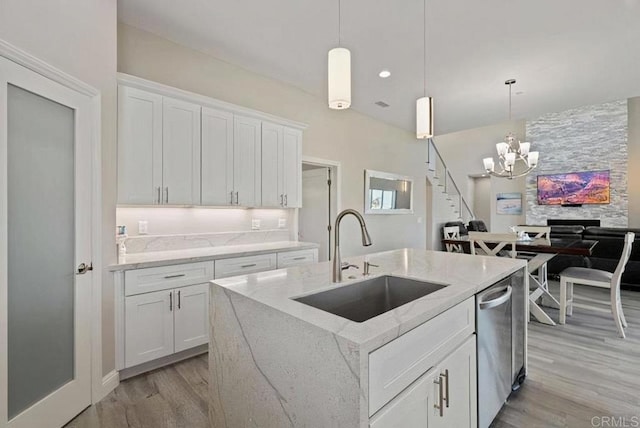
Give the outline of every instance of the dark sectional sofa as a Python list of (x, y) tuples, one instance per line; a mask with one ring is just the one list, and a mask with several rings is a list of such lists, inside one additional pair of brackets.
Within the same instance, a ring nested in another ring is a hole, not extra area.
[(551, 225), (551, 238), (569, 238), (589, 240), (597, 240), (598, 244), (594, 248), (592, 256), (587, 258), (580, 256), (557, 255), (548, 264), (548, 274), (557, 276), (565, 268), (575, 266), (589, 267), (613, 272), (618, 264), (624, 244), (624, 235), (630, 231), (636, 233), (636, 239), (633, 245), (631, 256), (622, 278), (622, 287), (640, 291), (640, 229), (598, 227), (594, 226), (568, 225)]

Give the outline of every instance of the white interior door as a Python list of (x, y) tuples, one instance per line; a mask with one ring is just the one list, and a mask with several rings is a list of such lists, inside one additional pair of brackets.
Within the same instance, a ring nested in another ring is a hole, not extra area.
[(80, 263), (91, 264), (92, 126), (94, 120), (90, 98), (59, 84), (0, 56), (0, 426), (19, 427), (60, 427), (90, 404), (91, 391), (90, 368), (90, 312), (92, 271), (77, 274)]
[(306, 242), (312, 242), (320, 245), (318, 258), (318, 262), (327, 261), (329, 257), (330, 245), (329, 240), (330, 234), (328, 227), (330, 223), (329, 215), (329, 199), (328, 168), (324, 167), (308, 170), (302, 172), (302, 207), (299, 211), (299, 240)]

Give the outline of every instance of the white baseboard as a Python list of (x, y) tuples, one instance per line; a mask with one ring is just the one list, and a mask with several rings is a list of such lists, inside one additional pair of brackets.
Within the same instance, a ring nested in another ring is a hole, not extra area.
[(119, 385), (119, 374), (117, 370), (113, 370), (103, 377), (100, 385), (96, 385), (93, 396), (93, 404), (95, 404), (101, 400), (105, 397)]

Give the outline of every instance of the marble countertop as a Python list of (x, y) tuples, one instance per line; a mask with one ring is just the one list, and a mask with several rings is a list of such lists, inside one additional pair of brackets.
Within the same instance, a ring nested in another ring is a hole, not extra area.
[(109, 266), (109, 271), (119, 271), (195, 262), (206, 261), (227, 258), (266, 254), (270, 253), (318, 248), (319, 244), (306, 242), (292, 241), (275, 242), (209, 247), (186, 249), (167, 251), (158, 251), (130, 254), (119, 258), (119, 263)]
[[(331, 283), (332, 262), (327, 262), (211, 281), (213, 287), (223, 287), (226, 293), (231, 293), (251, 299), (339, 336), (364, 351), (370, 351), (379, 347), (452, 307), (514, 272), (527, 266), (525, 260), (481, 256), (414, 249), (401, 249), (355, 257), (347, 257), (342, 260), (360, 266), (360, 270), (352, 269), (343, 271), (343, 282), (339, 284)], [(348, 285), (363, 280), (362, 265), (365, 260), (380, 266), (371, 268), (371, 274), (368, 278), (388, 274), (397, 276), (448, 284), (445, 288), (361, 323), (351, 321), (293, 300), (297, 297)], [(357, 279), (347, 279), (353, 275)]]

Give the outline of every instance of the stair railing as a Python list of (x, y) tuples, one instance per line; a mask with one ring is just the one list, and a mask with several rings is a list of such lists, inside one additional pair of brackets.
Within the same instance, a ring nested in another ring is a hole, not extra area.
[(444, 187), (444, 192), (449, 200), (452, 202), (452, 206), (460, 218), (466, 221), (475, 219), (475, 215), (464, 197), (461, 193), (457, 185), (438, 150), (432, 138), (428, 138), (427, 160), (428, 170), (431, 171), (438, 182), (437, 185)]

